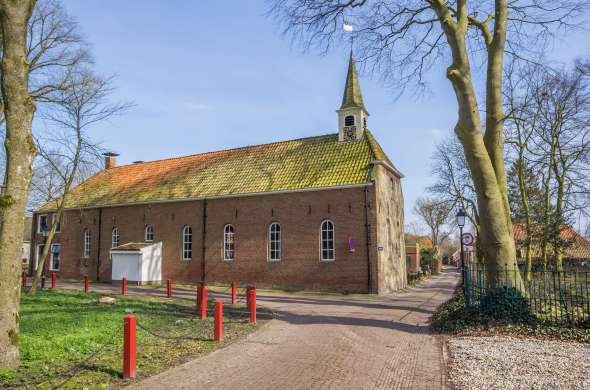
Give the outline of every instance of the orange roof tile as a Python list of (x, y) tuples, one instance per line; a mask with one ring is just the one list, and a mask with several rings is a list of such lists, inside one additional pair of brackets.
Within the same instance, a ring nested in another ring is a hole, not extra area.
[[(366, 131), (365, 136), (356, 141), (338, 142), (338, 135), (334, 134), (205, 153), (169, 159), (138, 163), (103, 170), (71, 190), (66, 203), (66, 208), (82, 208), (214, 197), (364, 184), (370, 181), (369, 167), (373, 161), (381, 161), (395, 169), (370, 132)], [(49, 210), (56, 207), (56, 200), (44, 205), (40, 210)]]

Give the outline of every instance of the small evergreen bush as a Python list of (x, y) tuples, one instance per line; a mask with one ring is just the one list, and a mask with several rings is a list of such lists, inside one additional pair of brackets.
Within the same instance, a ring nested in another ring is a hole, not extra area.
[(488, 290), (485, 295), (481, 298), (480, 305), (480, 312), (482, 316), (496, 320), (503, 320), (513, 322), (528, 322), (533, 318), (530, 309), (527, 298), (523, 297), (520, 291), (512, 287), (499, 287)]

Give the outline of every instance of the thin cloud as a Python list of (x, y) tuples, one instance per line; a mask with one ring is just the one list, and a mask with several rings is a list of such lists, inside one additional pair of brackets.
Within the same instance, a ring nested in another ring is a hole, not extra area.
[(185, 109), (192, 112), (198, 112), (209, 111), (213, 108), (209, 105), (204, 103), (189, 102), (185, 102), (184, 105)]
[(432, 128), (429, 130), (430, 136), (436, 140), (437, 140), (441, 139), (447, 132), (439, 128)]

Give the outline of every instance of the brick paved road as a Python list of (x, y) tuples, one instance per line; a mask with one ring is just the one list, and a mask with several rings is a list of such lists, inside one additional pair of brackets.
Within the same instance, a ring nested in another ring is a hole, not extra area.
[(135, 384), (132, 389), (375, 389), (439, 389), (447, 387), (440, 338), (429, 334), (427, 322), (435, 308), (450, 297), (460, 277), (457, 272), (447, 270), (441, 275), (433, 278), (417, 288), (387, 297), (349, 298), (341, 296), (258, 296), (259, 304), (269, 307), (280, 314), (279, 318), (244, 340)]

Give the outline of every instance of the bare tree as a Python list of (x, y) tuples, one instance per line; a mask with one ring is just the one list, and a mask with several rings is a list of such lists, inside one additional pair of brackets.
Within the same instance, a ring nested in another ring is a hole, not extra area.
[[(590, 192), (588, 184), (590, 164), (590, 87), (587, 76), (576, 68), (572, 70), (564, 70), (546, 75), (537, 96), (536, 103), (542, 113), (537, 131), (539, 140), (533, 152), (545, 162), (544, 182), (545, 196), (545, 218), (543, 242), (543, 264), (547, 265), (547, 242), (552, 243), (555, 265), (558, 270), (562, 269), (564, 247), (569, 244), (562, 239), (561, 232), (563, 225), (567, 223), (573, 212), (577, 210), (583, 210), (587, 205), (587, 196)], [(553, 199), (553, 205), (546, 200)]]
[[(435, 151), (432, 157), (432, 165), (431, 172), (435, 179), (435, 183), (427, 188), (428, 192), (442, 201), (446, 203), (451, 210), (458, 208), (463, 209), (466, 213), (468, 219), (475, 231), (476, 237), (479, 237), (480, 221), (477, 206), (477, 199), (475, 189), (461, 145), (455, 137), (449, 137), (444, 139), (436, 145)], [(476, 239), (475, 245), (476, 259), (481, 262), (484, 257), (480, 246), (479, 239)]]
[(561, 231), (574, 212), (585, 213), (590, 191), (588, 187), (590, 127), (590, 91), (587, 81), (587, 76), (578, 62), (572, 70), (550, 68), (545, 66), (525, 64), (519, 69), (508, 68), (505, 91), (507, 112), (505, 131), (508, 146), (507, 157), (512, 164), (515, 177), (512, 191), (518, 193), (519, 203), (514, 209), (521, 212), (522, 221), (527, 229), (525, 242), (527, 271), (532, 271), (532, 243), (540, 246), (542, 266), (546, 267), (549, 259), (549, 244), (553, 247), (554, 260), (557, 269), (561, 271), (564, 248), (570, 243), (562, 239)]
[(58, 91), (58, 96), (51, 97), (56, 104), (55, 108), (45, 113), (44, 118), (59, 129), (37, 143), (44, 146), (39, 148), (41, 158), (58, 178), (58, 188), (60, 192), (58, 197), (53, 197), (45, 206), (54, 210), (52, 221), (46, 240), (34, 277), (30, 293), (34, 295), (44, 269), (45, 261), (49, 253), (57, 228), (60, 224), (63, 211), (67, 203), (70, 190), (76, 179), (85, 173), (88, 169), (96, 166), (102, 151), (88, 134), (90, 127), (121, 113), (130, 107), (130, 103), (109, 103), (108, 99), (113, 91), (112, 78), (105, 79), (97, 76), (86, 70), (70, 72), (75, 79), (68, 83), (68, 89)]
[(89, 61), (88, 53), (80, 36), (76, 32), (76, 23), (65, 14), (57, 2), (53, 0), (24, 0), (20, 1), (2, 0), (0, 4), (1, 46), (2, 62), (0, 68), (2, 84), (0, 99), (0, 125), (4, 126), (5, 163), (3, 171), (0, 175), (3, 183), (0, 194), (0, 368), (17, 365), (19, 358), (16, 342), (18, 335), (18, 314), (20, 295), (20, 276), (21, 266), (19, 259), (23, 236), (25, 207), (32, 174), (33, 163), (36, 151), (32, 130), (32, 121), (36, 110), (43, 110), (43, 103), (48, 102), (51, 93), (64, 88), (68, 70), (79, 64)]
[(19, 330), (20, 270), (20, 252), (23, 240), (24, 218), (28, 190), (32, 174), (32, 166), (35, 153), (35, 148), (32, 135), (32, 122), (35, 109), (35, 102), (29, 92), (29, 84), (28, 75), (29, 65), (26, 54), (26, 41), (27, 25), (35, 4), (35, 0), (11, 1), (0, 1), (0, 22), (2, 37), (1, 87), (6, 130), (4, 146), (6, 155), (5, 173), (0, 194), (0, 368), (8, 368), (18, 366), (19, 354), (17, 343)]
[[(308, 47), (315, 45), (327, 51), (337, 39), (343, 39), (341, 27), (345, 21), (357, 26), (355, 45), (364, 60), (387, 80), (398, 79), (400, 89), (412, 79), (423, 85), (422, 74), (444, 59), (450, 58), (451, 64), (447, 69), (447, 76), (455, 93), (459, 109), (455, 132), (461, 143), (474, 184), (480, 221), (480, 240), (488, 271), (488, 281), (493, 284), (504, 275), (497, 270), (506, 263), (511, 267), (516, 267), (515, 253), (504, 163), (503, 124), (504, 120), (502, 83), (505, 52), (522, 57), (529, 48), (539, 48), (559, 28), (565, 28), (584, 11), (585, 2), (573, 0), (499, 0), (492, 2), (460, 0), (453, 1), (433, 0), (274, 0), (271, 11), (284, 25), (287, 32), (304, 41)], [(485, 74), (484, 105), (480, 107), (471, 69), (481, 64)], [(517, 287), (521, 285), (518, 272), (508, 281)], [(481, 108), (486, 114), (482, 122)]]
[(506, 72), (504, 93), (507, 114), (505, 124), (505, 131), (506, 141), (509, 147), (507, 153), (513, 164), (513, 170), (516, 174), (516, 180), (515, 191), (518, 195), (518, 199), (514, 199), (518, 205), (512, 205), (513, 217), (516, 210), (521, 210), (526, 233), (526, 238), (523, 243), (525, 247), (525, 256), (527, 281), (531, 279), (533, 246), (534, 236), (537, 232), (534, 228), (534, 222), (540, 222), (534, 219), (530, 198), (532, 194), (531, 187), (537, 181), (531, 182), (528, 174), (535, 162), (531, 161), (530, 150), (534, 140), (540, 117), (538, 107), (535, 102), (540, 80), (539, 73), (545, 73), (546, 69), (535, 64), (514, 62), (507, 68)]
[[(55, 0), (37, 0), (33, 12), (28, 22), (26, 42), (26, 57), (28, 61), (28, 67), (29, 93), (37, 103), (44, 103), (52, 101), (51, 95), (56, 91), (67, 88), (67, 83), (75, 79), (68, 76), (69, 72), (79, 66), (83, 66), (91, 63), (92, 59), (85, 41), (79, 32), (78, 24), (63, 9), (59, 2)], [(0, 116), (0, 125), (4, 120), (3, 112)], [(3, 103), (0, 94), (0, 109)]]
[(443, 229), (449, 221), (452, 208), (449, 207), (448, 203), (443, 200), (434, 198), (417, 198), (414, 208), (414, 213), (419, 216), (429, 229), (433, 247), (432, 250), (432, 260), (434, 267), (434, 272), (438, 273), (442, 271), (442, 263), (439, 251), (440, 247), (449, 236), (451, 231)]

